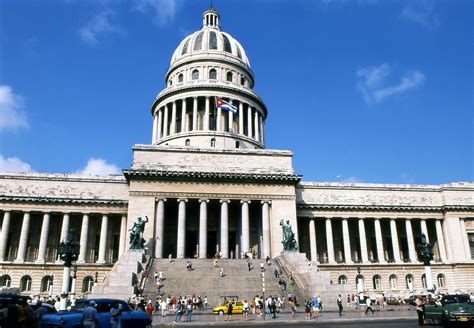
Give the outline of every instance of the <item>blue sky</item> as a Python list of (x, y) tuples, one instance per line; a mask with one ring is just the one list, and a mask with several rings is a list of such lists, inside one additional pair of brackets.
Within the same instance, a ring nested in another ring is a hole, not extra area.
[[(473, 1), (361, 0), (214, 0), (214, 6), (221, 13), (221, 28), (235, 37), (244, 46), (256, 78), (255, 90), (266, 102), (269, 112), (266, 124), (267, 148), (293, 150), (295, 171), (306, 181), (325, 181), (434, 184), (473, 180), (474, 46)], [(211, 1), (191, 0), (81, 1), (77, 0), (49, 0), (45, 1), (3, 0), (0, 6), (0, 171), (20, 171), (104, 174), (118, 172), (132, 163), (132, 144), (150, 143), (152, 127), (150, 107), (156, 94), (164, 88), (164, 76), (173, 52), (183, 38), (201, 27), (201, 15)]]

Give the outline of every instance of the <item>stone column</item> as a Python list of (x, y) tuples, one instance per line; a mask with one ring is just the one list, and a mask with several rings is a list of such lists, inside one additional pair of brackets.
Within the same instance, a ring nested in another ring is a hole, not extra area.
[(311, 261), (317, 262), (316, 261), (318, 260), (317, 255), (316, 233), (315, 227), (315, 223), (314, 219), (310, 219), (309, 222), (309, 231), (310, 243), (310, 247)]
[(25, 262), (27, 247), (28, 238), (30, 222), (30, 214), (29, 212), (25, 212), (23, 216), (23, 219), (21, 231), (19, 243), (17, 256), (15, 262), (16, 263), (21, 263)]
[(410, 262), (415, 263), (419, 262), (418, 261), (417, 254), (415, 249), (415, 245), (413, 235), (411, 220), (407, 219), (406, 218), (405, 223), (407, 237), (408, 251)]
[(247, 132), (247, 136), (250, 138), (252, 138), (253, 133), (252, 130), (252, 108), (250, 104), (248, 105), (247, 114), (247, 128), (248, 126)]
[(102, 216), (101, 229), (100, 236), (99, 251), (97, 263), (98, 263), (102, 264), (106, 262), (105, 259), (106, 254), (107, 238), (108, 222), (108, 218), (107, 214)]
[(344, 251), (344, 255), (345, 263), (349, 264), (353, 263), (351, 253), (350, 240), (350, 236), (348, 222), (347, 218), (343, 218), (342, 223), (343, 239)]
[(40, 264), (45, 263), (46, 250), (47, 246), (49, 232), (50, 220), (50, 214), (48, 213), (44, 213), (43, 215), (43, 219), (40, 237), (39, 246), (38, 256), (36, 262)]
[(263, 145), (264, 141), (264, 130), (263, 119), (262, 115), (259, 115), (259, 119), (260, 133), (260, 140), (259, 140)]
[(335, 263), (334, 250), (333, 238), (332, 229), (332, 223), (331, 218), (326, 218), (326, 237), (328, 256), (328, 263), (333, 264)]
[(159, 141), (157, 140), (161, 139), (162, 131), (162, 126), (163, 116), (161, 108), (159, 108), (158, 111), (157, 116), (158, 114), (157, 133), (156, 140)]
[(177, 114), (176, 116), (177, 109), (177, 105), (176, 100), (172, 102), (172, 110), (170, 126), (170, 135), (175, 134), (176, 132), (176, 120)]
[(164, 107), (164, 114), (163, 131), (163, 137), (169, 136), (168, 135), (168, 122), (169, 124), (168, 115), (169, 110), (168, 105), (167, 103)]
[(359, 233), (360, 244), (361, 252), (361, 258), (363, 263), (367, 263), (368, 261), (367, 243), (366, 238), (365, 228), (364, 219), (360, 218), (358, 221)]
[(118, 255), (120, 259), (121, 255), (126, 251), (127, 244), (126, 246), (126, 241), (127, 235), (126, 237), (127, 227), (127, 215), (125, 214), (123, 214), (121, 218), (120, 232), (119, 239), (119, 250)]
[(218, 108), (217, 111), (216, 127), (216, 131), (221, 131), (222, 129), (221, 125), (222, 115), (222, 109), (220, 108)]
[[(233, 121), (234, 113), (232, 111), (228, 111), (228, 128), (229, 132), (232, 132), (233, 130)], [(230, 100), (230, 104), (234, 104), (233, 100)]]
[(259, 121), (258, 119), (259, 115), (259, 111), (257, 110), (255, 110), (254, 117), (255, 134), (255, 140), (258, 141), (259, 141)]
[(2, 227), (0, 245), (0, 262), (1, 262), (5, 261), (6, 253), (6, 247), (8, 238), (10, 231), (10, 219), (11, 215), (10, 211), (5, 211), (4, 213)]
[(425, 219), (421, 219), (420, 222), (421, 233), (424, 234), (425, 234), (427, 243), (429, 243), (429, 236), (427, 227), (427, 223)]
[(165, 205), (166, 199), (162, 198), (160, 199), (156, 199), (157, 202), (155, 210), (155, 258), (164, 258), (163, 250), (164, 230), (164, 223), (165, 215), (164, 217)]
[(390, 227), (391, 233), (392, 243), (394, 258), (395, 263), (401, 262), (400, 261), (400, 254), (398, 238), (398, 234), (396, 224), (396, 220), (394, 219), (390, 219)]
[(83, 214), (81, 230), (80, 243), (80, 252), (78, 258), (77, 263), (84, 263), (86, 262), (88, 234), (89, 224), (89, 215), (87, 214)]
[[(242, 252), (246, 253), (250, 251), (250, 234), (249, 229), (250, 231), (249, 224), (249, 206), (250, 200), (241, 200), (241, 219), (242, 229), (241, 227), (242, 235), (242, 241), (241, 252)], [(235, 255), (238, 256), (238, 254)]]
[(244, 108), (243, 103), (241, 100), (239, 103), (239, 134), (242, 135), (244, 134), (244, 114), (243, 112)]
[(272, 201), (266, 200), (265, 200), (261, 202), (262, 204), (262, 220), (263, 248), (263, 258), (266, 258), (267, 256), (271, 257), (271, 249), (270, 228), (270, 223), (269, 206), (271, 202)]
[(436, 232), (438, 244), (439, 251), (440, 257), (441, 262), (446, 262), (446, 252), (445, 248), (443, 231), (441, 221), (438, 219), (435, 220), (436, 228)]
[(210, 110), (210, 97), (205, 97), (205, 111), (204, 120), (203, 129), (207, 131), (209, 130)]
[(70, 223), (70, 218), (69, 213), (64, 213), (61, 227), (60, 242), (64, 241), (64, 243), (67, 239)]
[(184, 258), (185, 256), (185, 249), (186, 227), (186, 205), (187, 199), (178, 199), (178, 222), (177, 245), (177, 258)]
[(207, 205), (210, 201), (207, 199), (201, 199), (199, 200), (200, 204), (199, 229), (199, 258), (203, 259), (207, 258)]
[(224, 200), (220, 200), (221, 206), (221, 210), (220, 231), (220, 238), (221, 246), (220, 244), (222, 254), (222, 258), (228, 258), (229, 254), (228, 233), (229, 233), (228, 226), (228, 205), (231, 201), (226, 199)]
[(198, 106), (198, 98), (196, 95), (193, 99), (193, 115), (192, 130), (194, 131), (198, 130), (197, 120)]
[(181, 117), (181, 122), (180, 131), (181, 133), (186, 132), (186, 98), (182, 99)]
[(468, 239), (466, 227), (465, 220), (460, 218), (461, 229), (462, 239), (464, 246), (466, 257), (467, 260), (471, 260), (472, 256), (470, 250), (469, 241)]
[(152, 138), (152, 144), (154, 144), (157, 139), (157, 135), (156, 137), (157, 131), (157, 119), (158, 121), (157, 115), (158, 114), (154, 113), (153, 117), (153, 121)]
[(376, 242), (377, 254), (378, 262), (381, 263), (385, 263), (384, 251), (383, 246), (383, 239), (381, 231), (381, 225), (380, 220), (379, 218), (375, 218), (374, 222), (375, 230)]

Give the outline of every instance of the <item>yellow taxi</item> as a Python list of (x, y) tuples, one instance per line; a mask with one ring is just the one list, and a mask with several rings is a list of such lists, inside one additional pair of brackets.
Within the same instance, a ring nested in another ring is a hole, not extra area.
[(229, 304), (232, 303), (232, 305), (233, 303), (232, 314), (242, 314), (243, 312), (243, 301), (230, 300), (226, 305), (224, 305), (216, 307), (213, 308), (213, 314), (227, 314)]

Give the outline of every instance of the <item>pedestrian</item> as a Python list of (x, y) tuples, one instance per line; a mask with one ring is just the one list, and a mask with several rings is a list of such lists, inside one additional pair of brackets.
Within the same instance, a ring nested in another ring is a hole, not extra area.
[(162, 317), (165, 317), (167, 314), (167, 309), (168, 305), (166, 300), (164, 299), (163, 298), (160, 305), (161, 309), (161, 313)]
[(206, 295), (204, 298), (204, 303), (203, 301), (204, 307), (204, 309), (207, 310), (208, 304), (208, 299)]
[(227, 315), (225, 319), (225, 321), (229, 320), (230, 321), (232, 320), (233, 304), (233, 302), (229, 302), (228, 305), (227, 311)]
[(83, 310), (81, 322), (83, 327), (86, 328), (94, 328), (98, 327), (99, 323), (99, 320), (98, 313), (95, 307), (96, 304), (94, 300), (90, 301), (88, 306)]
[(312, 303), (311, 305), (311, 300), (307, 297), (305, 300), (305, 319), (311, 319), (311, 309)]
[(319, 306), (318, 297), (316, 296), (314, 296), (312, 300), (312, 304), (313, 318), (317, 318), (318, 316)]
[(273, 314), (272, 318), (275, 319), (276, 317), (277, 310), (276, 305), (276, 299), (273, 297), (271, 297), (270, 308), (271, 306), (271, 313), (273, 313)]
[(250, 258), (247, 259), (248, 271), (251, 271), (253, 269), (252, 264), (252, 260), (251, 262)]
[(221, 267), (219, 271), (219, 274), (222, 279), (224, 276), (224, 269)]
[(181, 321), (182, 313), (182, 309), (183, 311), (182, 306), (180, 302), (176, 304), (175, 313), (175, 318), (173, 322), (174, 323), (179, 322)]
[(292, 317), (296, 317), (297, 305), (297, 300), (295, 295), (292, 299), (291, 297), (290, 305), (292, 313)]
[(366, 304), (367, 308), (365, 312), (366, 315), (370, 309), (371, 313), (372, 312), (373, 315), (374, 311), (372, 308), (372, 303), (370, 297), (367, 297), (366, 300)]
[(261, 272), (264, 272), (265, 270), (263, 260), (262, 262), (261, 260), (260, 265)]
[(318, 310), (321, 311), (322, 311), (322, 300), (319, 296), (319, 294), (317, 298), (318, 300)]
[(111, 316), (110, 321), (110, 327), (113, 328), (121, 328), (121, 313), (122, 305), (119, 303), (115, 303), (112, 307), (110, 311)]
[(342, 316), (343, 306), (342, 301), (341, 294), (339, 294), (337, 299), (337, 303), (339, 311), (339, 316)]
[(186, 320), (184, 321), (189, 322), (191, 322), (192, 318), (192, 314), (193, 310), (192, 305), (192, 301), (190, 300), (189, 299), (187, 304), (186, 311)]
[(417, 314), (418, 316), (418, 325), (420, 326), (424, 325), (424, 302), (421, 297), (422, 296), (418, 296), (415, 301)]
[(145, 310), (147, 313), (151, 321), (153, 321), (153, 317), (154, 309), (152, 305), (152, 301), (150, 300), (149, 300), (147, 305), (145, 309)]
[(244, 299), (243, 306), (243, 312), (244, 320), (247, 321), (248, 319), (249, 308), (249, 304), (246, 299), (245, 301)]
[(350, 307), (351, 307), (351, 299), (350, 294), (347, 294), (347, 306)]
[(158, 281), (158, 276), (159, 278), (158, 274), (158, 273), (159, 272), (155, 271), (154, 276), (155, 283), (159, 282)]

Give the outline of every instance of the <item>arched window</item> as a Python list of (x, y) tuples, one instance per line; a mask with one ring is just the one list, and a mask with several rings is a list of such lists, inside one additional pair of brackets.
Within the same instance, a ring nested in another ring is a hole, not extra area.
[(215, 32), (213, 31), (212, 30), (209, 34), (209, 49), (217, 49), (217, 37)]
[(182, 49), (182, 51), (181, 55), (183, 55), (187, 53), (189, 43), (190, 39), (191, 38), (188, 38), (185, 43)]
[(217, 73), (215, 69), (211, 69), (209, 72), (209, 79), (217, 79)]
[(241, 85), (245, 86), (246, 80), (244, 77), (242, 77), (240, 82), (241, 84)]
[(347, 277), (344, 275), (340, 275), (338, 278), (338, 284), (343, 285), (347, 284)]
[(230, 53), (232, 53), (232, 50), (230, 42), (226, 35), (222, 34), (224, 43), (224, 51)]
[(201, 50), (202, 48), (202, 42), (203, 36), (203, 32), (200, 32), (196, 38), (194, 42), (194, 46), (193, 49), (194, 51)]
[(183, 82), (183, 74), (179, 74), (178, 77), (178, 82)]
[(381, 288), (381, 276), (379, 275), (374, 275), (373, 278), (373, 286), (374, 290), (380, 290)]
[(198, 80), (199, 78), (199, 72), (197, 69), (193, 71), (192, 74), (192, 79), (194, 80)]
[(211, 147), (215, 147), (216, 143), (216, 139), (215, 138), (211, 138)]
[(186, 139), (185, 142), (185, 146), (190, 146), (191, 144), (191, 143), (190, 139)]
[(446, 287), (446, 278), (444, 274), (441, 273), (437, 275), (437, 283), (439, 288), (443, 288)]
[(391, 290), (392, 289), (398, 289), (398, 287), (397, 276), (395, 274), (391, 274), (393, 275), (390, 275), (389, 280)]
[(228, 72), (226, 78), (227, 81), (232, 82), (233, 78), (233, 76), (232, 72)]
[(8, 275), (4, 275), (0, 277), (0, 287), (7, 287), (7, 288), (11, 287), (11, 277)]
[(173, 84), (173, 82), (170, 78), (169, 82), (169, 86), (172, 86)]
[(31, 291), (31, 284), (32, 280), (30, 276), (28, 275), (26, 275), (22, 277), (20, 281), (20, 292), (24, 292)]
[(240, 141), (236, 141), (236, 148), (240, 148)]
[(240, 59), (242, 59), (241, 50), (240, 52), (240, 47), (239, 46), (235, 47), (237, 48), (237, 54)]
[(91, 292), (92, 291), (92, 287), (94, 284), (94, 280), (92, 276), (86, 276), (83, 281), (83, 283), (82, 292), (87, 293)]
[(42, 278), (41, 283), (40, 292), (48, 292), (53, 283), (53, 277), (48, 275)]
[(406, 287), (409, 291), (413, 291), (414, 278), (412, 274), (408, 274), (405, 279), (406, 281)]
[(360, 274), (356, 276), (356, 287), (357, 293), (360, 293), (364, 291), (364, 277)]

